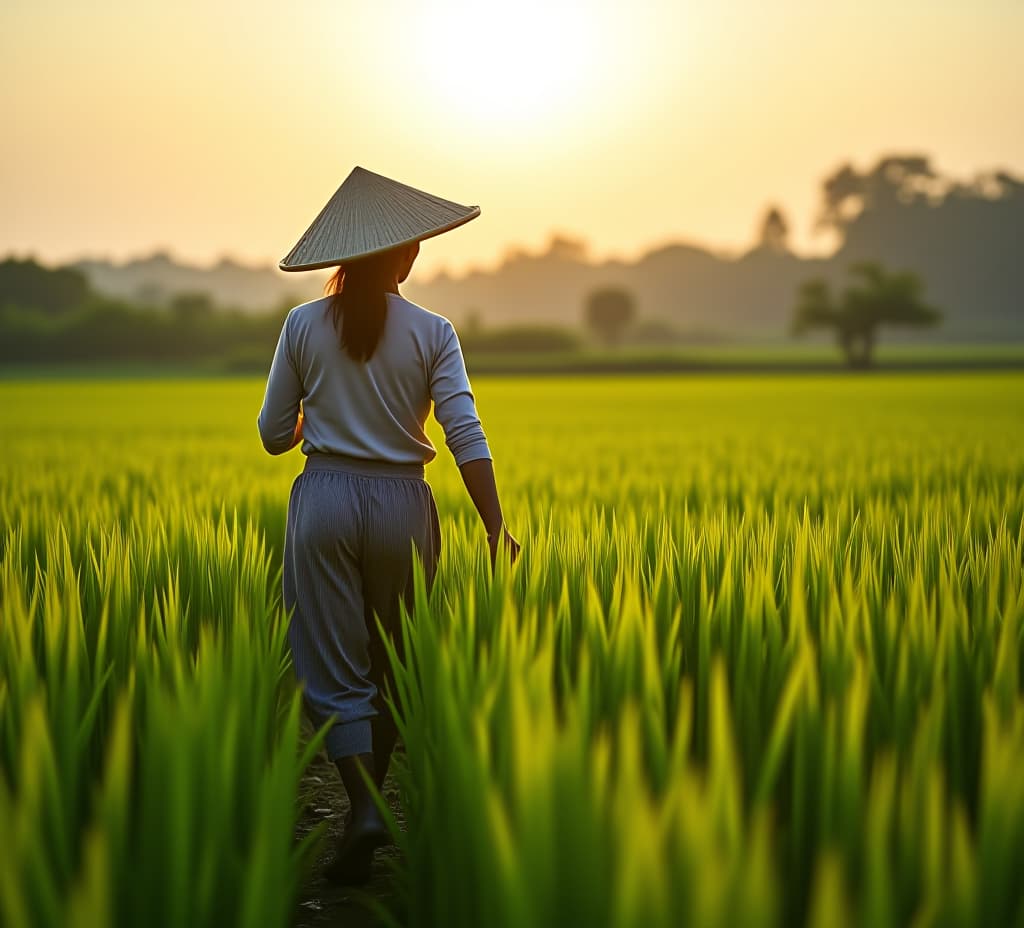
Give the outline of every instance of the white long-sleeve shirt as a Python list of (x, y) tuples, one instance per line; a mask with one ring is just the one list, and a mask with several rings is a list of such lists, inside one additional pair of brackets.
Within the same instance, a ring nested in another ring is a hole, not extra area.
[(257, 425), (264, 446), (272, 455), (284, 452), (291, 443), (301, 400), (304, 414), (302, 453), (320, 452), (401, 463), (428, 463), (437, 451), (423, 430), (431, 405), (445, 435), (445, 441), (457, 464), (492, 457), (477, 413), (458, 338), (449, 320), (390, 292), (384, 331), (371, 359), (366, 362), (353, 361), (341, 347), (329, 310), (328, 296), (292, 308), (284, 322), (273, 360)]

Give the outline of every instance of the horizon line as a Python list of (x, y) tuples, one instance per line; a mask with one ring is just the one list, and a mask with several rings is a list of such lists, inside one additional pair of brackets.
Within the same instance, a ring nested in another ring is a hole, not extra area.
[[(595, 266), (616, 263), (635, 263), (652, 254), (673, 247), (687, 247), (702, 251), (720, 260), (737, 260), (758, 247), (757, 239), (744, 246), (720, 246), (687, 237), (671, 237), (654, 240), (633, 250), (632, 256), (619, 250), (591, 254), (591, 244), (584, 238), (575, 236), (558, 229), (551, 229), (543, 245), (533, 248), (514, 242), (507, 243), (498, 256), (487, 261), (473, 260), (466, 263), (462, 270), (454, 270), (445, 262), (430, 272), (429, 277), (462, 277), (477, 273), (493, 273), (517, 257), (539, 258), (551, 254), (559, 243), (582, 247), (583, 263)], [(249, 259), (226, 250), (220, 250), (213, 259), (199, 260), (190, 258), (174, 246), (156, 244), (130, 255), (120, 256), (114, 254), (82, 251), (73, 257), (55, 260), (40, 257), (37, 250), (10, 248), (0, 256), (0, 260), (32, 260), (41, 265), (54, 269), (88, 263), (105, 263), (117, 269), (163, 257), (179, 267), (208, 272), (215, 271), (225, 265), (233, 265), (248, 271), (271, 271), (284, 276), (275, 259)], [(804, 259), (833, 257), (842, 245), (833, 243), (829, 248), (815, 249), (786, 247), (785, 252)], [(828, 239), (830, 234), (822, 232), (817, 238)]]

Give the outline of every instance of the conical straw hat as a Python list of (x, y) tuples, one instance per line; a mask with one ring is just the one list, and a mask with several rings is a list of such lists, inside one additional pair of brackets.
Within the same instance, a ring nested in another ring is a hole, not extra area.
[(288, 254), (278, 263), (282, 271), (300, 271), (327, 267), (437, 235), (455, 228), (481, 215), (479, 206), (465, 206), (416, 189), (357, 166), (352, 171)]

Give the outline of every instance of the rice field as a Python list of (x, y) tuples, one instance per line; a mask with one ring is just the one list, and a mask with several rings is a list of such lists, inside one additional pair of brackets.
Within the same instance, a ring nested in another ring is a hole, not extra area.
[[(442, 517), (444, 550), (432, 595), (420, 588), (395, 695), (406, 750), (398, 771), (404, 815), (394, 920), (413, 926), (889, 926), (1024, 925), (1024, 374), (477, 379), (477, 401), (492, 448), (507, 521), (524, 546), (520, 563), (490, 576), (482, 530), (436, 428), (439, 459), (427, 468)], [(303, 738), (279, 590), (287, 494), (302, 455), (265, 456), (255, 430), (263, 380), (2, 381), (0, 389), (0, 925), (286, 926), (321, 847), (319, 830), (297, 841), (299, 783), (323, 736)]]

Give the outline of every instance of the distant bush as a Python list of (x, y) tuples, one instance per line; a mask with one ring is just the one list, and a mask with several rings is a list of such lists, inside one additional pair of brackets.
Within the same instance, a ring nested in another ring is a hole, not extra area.
[(17, 306), (0, 304), (0, 363), (25, 360), (34, 360), (46, 355), (60, 327), (59, 323), (51, 317), (42, 314), (36, 310), (26, 310)]
[(184, 316), (171, 310), (140, 309), (128, 303), (94, 297), (85, 307), (54, 317), (33, 309), (0, 304), (0, 363), (48, 363), (127, 360), (188, 362), (213, 360), (263, 357), (262, 367), (268, 368), (283, 320), (277, 315), (251, 316), (220, 311)]
[(581, 346), (581, 338), (571, 330), (552, 326), (510, 326), (491, 329), (472, 328), (458, 334), (465, 354), (490, 353), (537, 353), (575, 351)]
[(682, 329), (664, 319), (647, 319), (636, 322), (627, 328), (622, 338), (623, 344), (635, 346), (653, 346), (718, 344), (727, 341), (728, 337), (722, 333), (709, 329), (688, 328)]
[(268, 368), (289, 304), (263, 315), (251, 315), (217, 306), (207, 294), (199, 292), (178, 293), (164, 309), (100, 295), (89, 288), (85, 276), (77, 270), (65, 268), (50, 270), (34, 262), (10, 259), (0, 263), (0, 363), (52, 363), (90, 361), (168, 361), (179, 363), (222, 361), (233, 367), (256, 367), (256, 357), (262, 357), (261, 369)]
[(237, 373), (259, 373), (266, 374), (269, 370), (273, 351), (268, 354), (266, 347), (262, 345), (249, 344), (245, 345), (234, 346), (219, 359), (218, 368), (224, 372)]

